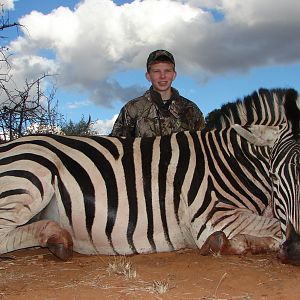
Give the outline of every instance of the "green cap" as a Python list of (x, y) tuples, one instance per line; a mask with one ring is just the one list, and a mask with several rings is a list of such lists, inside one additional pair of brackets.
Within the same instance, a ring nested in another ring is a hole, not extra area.
[(166, 61), (170, 61), (175, 67), (175, 60), (172, 54), (166, 50), (156, 50), (151, 53), (150, 54), (147, 60), (147, 69), (148, 71), (152, 63), (158, 60), (162, 60), (162, 58), (166, 60)]

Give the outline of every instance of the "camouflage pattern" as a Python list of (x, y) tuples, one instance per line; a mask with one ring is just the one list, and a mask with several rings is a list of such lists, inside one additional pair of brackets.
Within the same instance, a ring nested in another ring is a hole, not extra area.
[(122, 108), (118, 117), (112, 129), (111, 136), (134, 137), (146, 137), (168, 135), (175, 132), (200, 130), (204, 127), (205, 123), (203, 115), (199, 108), (191, 101), (179, 95), (178, 91), (172, 87), (172, 98), (164, 104), (159, 93), (150, 88), (144, 95), (130, 101)]
[(170, 61), (174, 66), (175, 68), (175, 60), (172, 54), (166, 50), (157, 50), (151, 53), (150, 52), (149, 58), (148, 56), (146, 67), (147, 65), (147, 71), (149, 71), (151, 65), (160, 58), (163, 57), (166, 59), (164, 60)]

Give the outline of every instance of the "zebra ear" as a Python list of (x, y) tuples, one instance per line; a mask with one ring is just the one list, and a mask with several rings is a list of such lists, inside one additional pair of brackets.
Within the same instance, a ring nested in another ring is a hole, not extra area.
[(235, 124), (231, 126), (233, 127), (233, 129), (241, 136), (251, 143), (257, 146), (268, 146), (273, 147), (274, 143), (277, 138), (279, 134), (279, 126), (253, 125), (248, 127), (244, 127), (240, 125), (236, 124)]

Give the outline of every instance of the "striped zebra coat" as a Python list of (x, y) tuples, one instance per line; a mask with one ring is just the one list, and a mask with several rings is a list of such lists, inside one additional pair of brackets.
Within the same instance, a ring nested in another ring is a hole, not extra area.
[[(260, 89), (259, 94), (254, 93), (250, 96), (246, 97), (242, 103), (239, 99), (236, 103), (231, 103), (212, 113), (210, 117), (212, 121), (208, 126), (220, 129), (231, 125), (235, 123), (241, 124), (244, 126), (237, 128), (238, 132), (245, 137), (247, 136), (247, 129), (250, 125), (251, 130), (257, 130), (257, 124), (264, 125), (263, 128), (270, 128), (270, 126), (278, 126), (278, 133), (274, 132), (275, 134), (274, 143), (271, 148), (269, 160), (270, 164), (269, 174), (271, 179), (272, 195), (269, 205), (271, 216), (279, 220), (282, 234), (282, 239), (279, 247), (279, 251), (278, 255), (282, 262), (300, 265), (300, 218), (299, 214), (300, 198), (300, 111), (300, 98), (297, 92), (292, 89), (278, 90), (270, 90)], [(205, 243), (213, 245), (217, 243), (220, 248), (224, 242), (228, 244), (227, 238), (214, 232)], [(225, 247), (225, 252), (228, 252), (229, 247)], [(263, 239), (264, 243), (269, 240)], [(258, 139), (254, 142), (257, 143)]]
[[(50, 135), (28, 136), (0, 146), (0, 254), (22, 248), (36, 246), (48, 247), (53, 253), (62, 259), (68, 259), (73, 251), (89, 254), (129, 254), (168, 251), (189, 247), (198, 247), (204, 255), (214, 250), (226, 253), (238, 253), (277, 250), (282, 238), (280, 222), (273, 215), (270, 205), (272, 197), (272, 186), (269, 174), (271, 149), (278, 138), (266, 136), (265, 131), (233, 125), (222, 129), (204, 130), (200, 132), (183, 132), (164, 137), (127, 139), (107, 137), (69, 137)], [(277, 134), (277, 128), (267, 126), (268, 131)]]

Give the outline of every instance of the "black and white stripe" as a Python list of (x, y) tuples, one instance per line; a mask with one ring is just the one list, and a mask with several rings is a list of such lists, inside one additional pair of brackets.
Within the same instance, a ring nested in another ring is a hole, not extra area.
[(276, 216), (280, 221), (282, 229), (283, 235), (286, 236), (286, 226), (290, 223), (298, 234), (300, 234), (300, 152), (300, 99), (295, 91), (290, 91), (286, 96), (286, 101), (285, 105), (287, 121), (285, 125), (281, 128), (280, 136), (272, 149), (271, 156), (271, 172), (273, 180), (273, 198), (274, 212)]
[[(215, 231), (223, 231), (229, 239), (241, 234), (251, 234), (255, 236), (267, 236), (276, 240), (280, 240), (280, 227), (277, 219), (264, 217), (265, 212), (270, 203), (272, 195), (272, 186), (269, 174), (271, 148), (267, 145), (256, 145), (248, 139), (256, 136), (246, 127), (247, 138), (240, 133), (235, 126), (222, 126), (227, 128), (207, 130), (199, 132), (182, 132), (168, 136), (149, 138), (78, 137), (49, 135), (28, 136), (0, 146), (0, 253), (40, 244), (39, 235), (42, 225), (35, 220), (52, 220), (71, 233), (74, 244), (74, 250), (82, 253), (127, 254), (151, 252), (170, 251), (186, 247), (201, 247), (209, 235)], [(267, 125), (277, 125), (281, 115), (277, 114)], [(265, 115), (272, 111), (264, 105)], [(260, 124), (257, 117), (252, 118)]]

